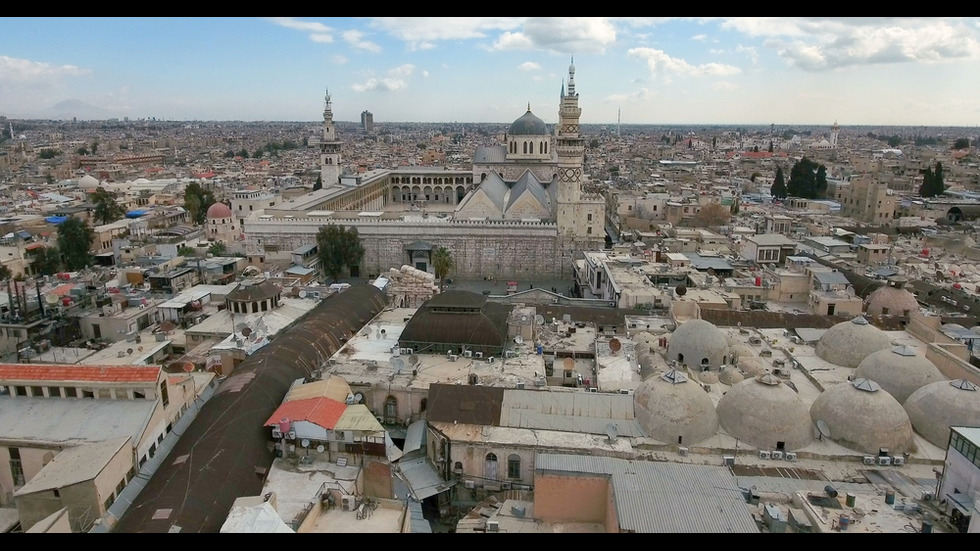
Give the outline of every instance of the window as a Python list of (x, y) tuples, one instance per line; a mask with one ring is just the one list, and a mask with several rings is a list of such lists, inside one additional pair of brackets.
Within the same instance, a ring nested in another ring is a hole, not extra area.
[(19, 449), (19, 448), (9, 447), (10, 465), (14, 486), (23, 486), (26, 482), (24, 476)]
[(587, 221), (590, 222), (592, 221), (593, 217), (592, 213), (589, 213), (587, 216)]
[(519, 455), (513, 454), (508, 457), (508, 478), (517, 479), (521, 479), (521, 461)]
[(169, 404), (169, 399), (167, 385), (166, 381), (162, 381), (160, 384), (160, 394), (163, 407), (167, 407)]
[(484, 472), (484, 477), (488, 480), (497, 480), (497, 458), (495, 454), (491, 453), (485, 457)]

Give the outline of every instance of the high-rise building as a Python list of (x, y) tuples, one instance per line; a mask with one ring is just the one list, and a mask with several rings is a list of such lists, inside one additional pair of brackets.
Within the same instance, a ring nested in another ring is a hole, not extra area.
[(361, 125), (364, 132), (369, 134), (373, 132), (373, 114), (369, 111), (366, 110), (361, 113)]

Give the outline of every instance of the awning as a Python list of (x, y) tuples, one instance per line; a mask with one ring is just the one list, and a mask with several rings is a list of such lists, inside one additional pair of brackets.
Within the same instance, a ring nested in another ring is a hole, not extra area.
[(66, 221), (68, 217), (64, 216), (51, 216), (44, 218), (46, 222), (57, 225), (62, 223)]
[(457, 482), (443, 480), (434, 466), (429, 462), (427, 457), (423, 456), (413, 459), (400, 461), (397, 463), (398, 469), (409, 488), (414, 498), (419, 501), (448, 490), (454, 486)]
[(951, 503), (966, 516), (972, 515), (974, 508), (974, 500), (965, 494), (963, 493), (946, 494)]

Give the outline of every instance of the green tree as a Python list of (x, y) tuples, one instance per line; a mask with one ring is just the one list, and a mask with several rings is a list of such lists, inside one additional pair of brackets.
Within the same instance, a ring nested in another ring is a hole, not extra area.
[(33, 273), (37, 275), (53, 275), (59, 271), (61, 266), (60, 254), (56, 247), (39, 247), (29, 251)]
[(39, 152), (38, 157), (41, 159), (52, 159), (57, 156), (61, 154), (61, 152), (57, 150), (51, 149), (44, 149)]
[(732, 215), (731, 210), (720, 203), (712, 203), (702, 206), (693, 220), (695, 227), (709, 227), (720, 226), (728, 223)]
[(61, 254), (65, 268), (70, 271), (76, 271), (90, 266), (92, 262), (91, 246), (95, 239), (94, 231), (86, 222), (74, 216), (70, 216), (58, 226), (57, 247)]
[(76, 151), (77, 154), (81, 156), (89, 155), (89, 151), (87, 147), (83, 146), (79, 147)]
[(193, 224), (202, 225), (206, 223), (206, 218), (207, 210), (216, 202), (212, 191), (203, 189), (198, 182), (192, 182), (185, 187), (184, 194), (184, 207), (190, 215)]
[(340, 225), (328, 224), (320, 228), (316, 236), (317, 250), (321, 271), (335, 282), (344, 269), (359, 266), (365, 251), (355, 227), (346, 228)]
[(125, 209), (117, 203), (114, 195), (100, 186), (91, 194), (91, 201), (95, 204), (94, 213), (94, 218), (103, 224), (108, 224), (122, 218), (125, 214)]
[(192, 257), (196, 256), (196, 250), (192, 247), (185, 245), (180, 245), (177, 250), (178, 255), (184, 257)]
[(443, 245), (432, 252), (432, 258), (433, 268), (436, 276), (440, 281), (440, 290), (445, 289), (445, 278), (454, 267), (455, 262), (450, 253)]
[(774, 182), (770, 190), (772, 197), (778, 200), (783, 200), (789, 195), (786, 187), (784, 175), (782, 167), (777, 167)]
[(322, 174), (318, 173), (316, 181), (313, 187), (313, 191), (314, 191), (318, 190), (323, 188), (322, 180)]
[(923, 181), (919, 189), (919, 195), (925, 198), (938, 196), (943, 194), (945, 190), (945, 185), (943, 179), (943, 170), (941, 162), (937, 162), (934, 171), (932, 167), (927, 166), (923, 173)]
[(99, 145), (97, 141), (93, 141), (92, 145), (91, 146), (91, 154), (94, 155), (96, 154), (98, 149), (98, 145)]
[(234, 151), (230, 150), (229, 150), (225, 152), (223, 156), (225, 158), (232, 158), (236, 155)]
[(967, 138), (958, 138), (955, 142), (952, 149), (968, 149), (970, 146), (970, 140)]
[(236, 155), (246, 159), (250, 157), (249, 156), (247, 150), (243, 147)]
[(768, 152), (771, 153), (774, 151), (774, 144), (772, 140), (770, 140), (768, 148)]
[(221, 242), (215, 242), (208, 248), (208, 252), (213, 256), (217, 257), (224, 256), (227, 251), (227, 247), (225, 243)]
[(897, 136), (891, 136), (886, 139), (887, 143), (890, 147), (894, 148), (901, 144), (901, 139)]
[(599, 140), (596, 138), (594, 138), (590, 141), (589, 146), (591, 149), (595, 149), (599, 147)]
[[(826, 168), (818, 164), (805, 156), (801, 160), (794, 164), (790, 173), (790, 179), (787, 185), (787, 192), (789, 196), (811, 199), (817, 199), (822, 197), (826, 190)], [(821, 168), (823, 168), (822, 175), (822, 184), (818, 176)]]
[(0, 264), (0, 280), (7, 280), (12, 277), (12, 273), (10, 269), (5, 265)]

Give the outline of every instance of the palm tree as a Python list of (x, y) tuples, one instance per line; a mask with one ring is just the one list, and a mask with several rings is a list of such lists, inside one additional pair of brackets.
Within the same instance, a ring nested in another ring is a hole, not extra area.
[(445, 283), (445, 278), (454, 267), (455, 263), (449, 251), (443, 245), (432, 252), (432, 261), (435, 274), (440, 281), (440, 292), (444, 289)]

